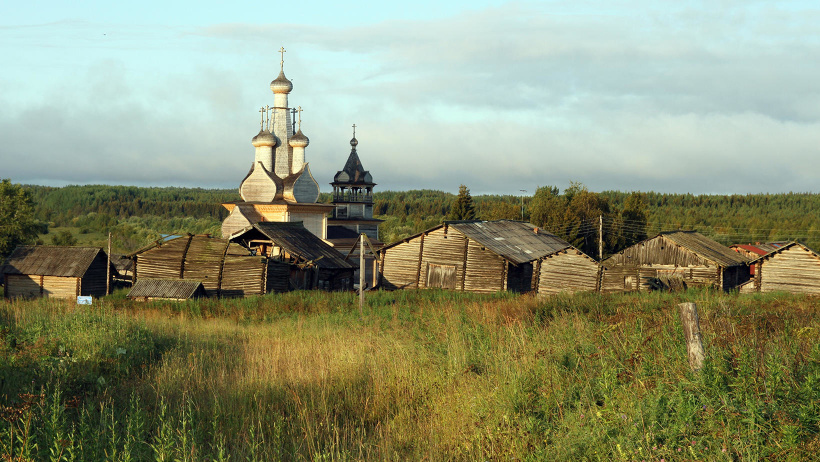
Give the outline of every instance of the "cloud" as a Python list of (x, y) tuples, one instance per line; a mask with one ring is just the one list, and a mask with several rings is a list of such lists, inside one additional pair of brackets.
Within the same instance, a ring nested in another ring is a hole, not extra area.
[[(0, 101), (22, 101), (17, 110), (0, 114), (0, 136), (7, 143), (0, 160), (13, 178), (46, 178), (52, 181), (139, 183), (236, 187), (254, 156), (248, 141), (256, 132), (256, 108), (273, 100), (266, 86), (278, 71), (278, 46), (286, 46), (285, 71), (294, 82), (291, 104), (305, 107), (303, 128), (312, 141), (307, 153), (313, 174), (323, 188), (348, 157), (351, 123), (358, 123), (361, 159), (382, 189), (434, 188), (455, 191), (462, 182), (476, 192), (512, 193), (552, 183), (564, 188), (570, 180), (582, 181), (593, 190), (613, 189), (705, 192), (814, 191), (820, 114), (820, 35), (816, 28), (820, 13), (796, 3), (720, 2), (694, 7), (628, 1), (601, 6), (584, 3), (513, 3), (424, 21), (394, 20), (354, 26), (320, 27), (296, 22), (266, 24), (221, 24), (162, 30), (169, 47), (158, 53), (156, 39), (139, 40), (147, 29), (128, 29), (116, 50), (83, 54), (80, 65), (34, 97), (21, 98), (0, 88)], [(0, 76), (5, 89), (21, 81), (15, 76)], [(55, 166), (44, 174), (41, 163)]]

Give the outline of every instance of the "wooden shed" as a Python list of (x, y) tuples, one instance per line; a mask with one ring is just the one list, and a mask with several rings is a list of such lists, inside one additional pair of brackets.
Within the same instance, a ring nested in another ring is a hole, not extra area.
[(717, 242), (694, 231), (674, 231), (662, 233), (629, 247), (601, 262), (601, 277), (600, 288), (601, 292), (638, 291), (648, 290), (659, 285), (674, 283), (689, 286), (711, 286), (726, 290), (730, 290), (747, 281), (749, 277), (748, 259), (742, 255)]
[(282, 292), (288, 289), (288, 280), (289, 266), (279, 261), (262, 256), (253, 256), (248, 249), (224, 239), (220, 239), (205, 235), (187, 235), (164, 241), (159, 241), (135, 252), (129, 256), (135, 259), (134, 275), (136, 283), (143, 279), (171, 279), (195, 281), (201, 282), (207, 296), (239, 297), (243, 296), (260, 295), (270, 292)]
[(332, 291), (344, 291), (353, 289), (354, 273), (359, 266), (346, 259), (344, 255), (304, 227), (301, 222), (259, 222), (233, 234), (230, 240), (252, 250), (256, 254), (290, 265), (288, 284), (290, 290), (305, 290), (316, 289)]
[(142, 278), (134, 284), (127, 296), (127, 298), (138, 301), (171, 300), (182, 301), (206, 296), (206, 292), (201, 282), (197, 281), (180, 279), (152, 279)]
[[(80, 296), (102, 296), (106, 294), (107, 287), (106, 280), (108, 272), (106, 267), (108, 262), (107, 254), (100, 248), (94, 247), (34, 246), (20, 246), (13, 251), (2, 268), (5, 289), (4, 293), (6, 298), (32, 298), (36, 297), (73, 298)], [(110, 275), (115, 272), (112, 265)]]
[(492, 292), (503, 290), (522, 292), (536, 290), (540, 293), (552, 293), (563, 289), (596, 290), (597, 264), (565, 241), (528, 223), (507, 220), (493, 221), (447, 222), (416, 235), (384, 247), (379, 251), (381, 272), (380, 285), (387, 289), (418, 288), (440, 288), (478, 292)]
[(796, 242), (790, 242), (753, 261), (749, 264), (754, 270), (754, 275), (751, 281), (743, 287), (742, 291), (753, 291), (764, 292), (781, 291), (795, 293), (820, 294), (820, 255), (804, 245)]

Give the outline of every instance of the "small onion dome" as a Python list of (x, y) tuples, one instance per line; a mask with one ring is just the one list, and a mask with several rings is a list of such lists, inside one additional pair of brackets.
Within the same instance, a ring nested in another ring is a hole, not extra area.
[(300, 129), (291, 137), (288, 144), (292, 147), (299, 147), (303, 148), (309, 146), (309, 138), (304, 135)]
[(274, 147), (280, 144), (278, 138), (271, 133), (265, 130), (261, 130), (257, 135), (253, 137), (252, 141), (253, 147), (268, 146), (272, 146)]
[(271, 82), (270, 87), (274, 94), (282, 93), (287, 94), (291, 92), (293, 88), (292, 82), (286, 78), (283, 71), (280, 71), (280, 73), (276, 79)]
[(358, 144), (357, 138), (353, 137), (350, 142), (350, 144), (354, 149)]

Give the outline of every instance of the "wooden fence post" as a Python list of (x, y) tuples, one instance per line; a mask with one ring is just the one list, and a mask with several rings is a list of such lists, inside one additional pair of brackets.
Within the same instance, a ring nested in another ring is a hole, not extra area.
[(688, 302), (678, 304), (680, 312), (681, 322), (687, 346), (687, 351), (690, 368), (695, 372), (699, 371), (702, 367), (705, 354), (703, 348), (696, 303)]

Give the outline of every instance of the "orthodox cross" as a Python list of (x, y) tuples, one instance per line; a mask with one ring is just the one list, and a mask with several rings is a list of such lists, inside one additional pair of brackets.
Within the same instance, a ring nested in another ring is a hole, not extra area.
[(267, 122), (267, 129), (269, 132), (272, 131), (272, 125), (270, 111), (271, 107), (268, 105), (266, 105), (265, 110), (266, 110)]
[(292, 128), (292, 132), (295, 133), (296, 131), (296, 112), (297, 112), (296, 108), (291, 108), (290, 110), (292, 119), (292, 123), (293, 127)]
[(301, 106), (298, 106), (297, 113), (298, 111), (298, 129), (301, 130), (301, 114), (302, 110)]
[(353, 129), (353, 138), (355, 138), (355, 134), (356, 124), (354, 124), (352, 125)]
[(264, 130), (265, 126), (265, 121), (266, 109), (265, 107), (261, 107), (259, 111), (261, 116), (260, 129), (260, 130)]
[(286, 52), (287, 51), (283, 48), (285, 47), (281, 47), (279, 51), (281, 55), (280, 66), (280, 70), (284, 71), (283, 70), (284, 56), (284, 52)]

